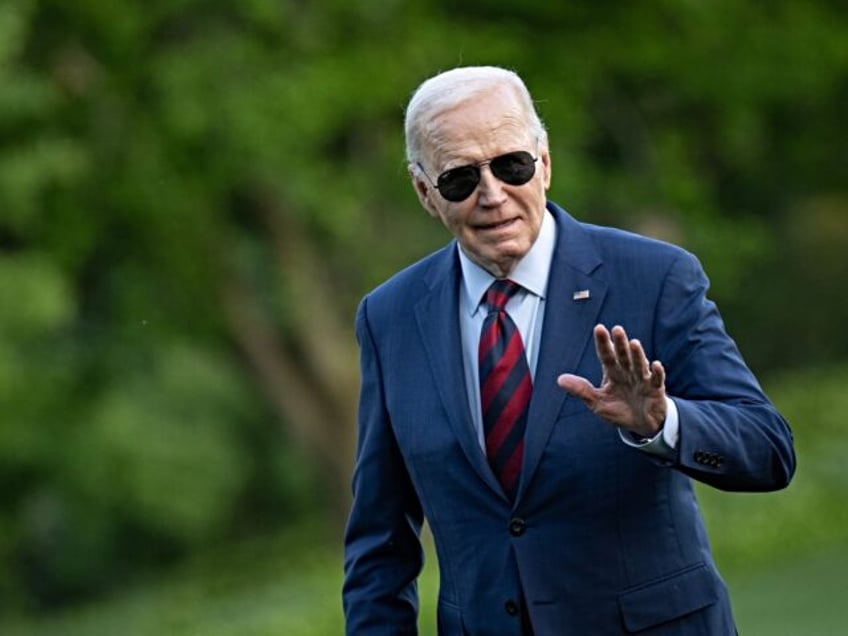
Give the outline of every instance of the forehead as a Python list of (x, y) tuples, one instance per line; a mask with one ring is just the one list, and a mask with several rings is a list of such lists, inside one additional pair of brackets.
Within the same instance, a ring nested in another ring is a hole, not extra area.
[(485, 160), (497, 155), (520, 149), (529, 150), (533, 142), (531, 129), (521, 102), (511, 90), (495, 89), (477, 95), (432, 117), (424, 141), (425, 154), (432, 167), (442, 169)]

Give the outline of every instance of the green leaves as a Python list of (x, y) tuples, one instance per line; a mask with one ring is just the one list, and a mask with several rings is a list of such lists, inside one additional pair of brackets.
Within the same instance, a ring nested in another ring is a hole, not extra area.
[(134, 524), (182, 545), (201, 543), (225, 533), (234, 505), (242, 491), (249, 473), (245, 451), (239, 440), (238, 422), (243, 416), (238, 384), (226, 362), (182, 343), (167, 343), (146, 361), (123, 361), (120, 371), (126, 377), (102, 394), (93, 407), (89, 416), (74, 425), (69, 455), (64, 459), (69, 479), (78, 480), (83, 494), (119, 518), (124, 517)]
[(59, 329), (68, 325), (75, 313), (75, 301), (71, 284), (66, 276), (45, 253), (27, 252), (0, 256), (0, 308), (0, 332), (7, 343), (33, 342), (41, 338), (49, 338), (56, 335)]

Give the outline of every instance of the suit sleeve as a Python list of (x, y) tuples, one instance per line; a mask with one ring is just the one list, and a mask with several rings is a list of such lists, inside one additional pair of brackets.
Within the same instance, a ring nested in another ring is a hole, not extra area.
[(717, 488), (730, 491), (769, 491), (786, 487), (794, 473), (795, 463), (792, 434), (788, 424), (769, 401), (745, 363), (735, 343), (726, 332), (715, 304), (707, 298), (708, 280), (696, 258), (684, 251), (674, 262), (667, 274), (659, 302), (654, 340), (658, 357), (667, 369), (667, 392), (677, 405), (679, 418), (678, 468), (693, 478)]
[(416, 635), (418, 604), (416, 581), (423, 565), (423, 554), (419, 538), (423, 517), (421, 506), (412, 486), (391, 425), (385, 402), (383, 377), (376, 346), (368, 320), (366, 299), (360, 304), (356, 319), (356, 332), (360, 348), (361, 378), (358, 441), (353, 479), (353, 501), (344, 536), (345, 570), (343, 597), (347, 635)]

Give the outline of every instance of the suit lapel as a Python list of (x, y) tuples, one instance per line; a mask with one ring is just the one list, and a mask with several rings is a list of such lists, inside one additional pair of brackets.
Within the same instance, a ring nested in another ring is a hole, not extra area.
[(558, 207), (549, 203), (548, 207), (557, 222), (557, 237), (546, 296), (543, 328), (526, 433), (524, 461), (516, 501), (520, 500), (537, 467), (563, 403), (571, 398), (555, 384), (558, 374), (575, 371), (587, 347), (594, 347), (592, 332), (598, 318), (607, 290), (607, 284), (598, 274), (592, 275), (601, 265), (600, 258), (582, 226)]
[(479, 442), (470, 413), (462, 356), (462, 345), (458, 318), (461, 269), (459, 265), (455, 241), (444, 250), (443, 259), (434, 268), (432, 276), (429, 281), (430, 289), (416, 305), (417, 322), (439, 396), (454, 432), (469, 462), (487, 485), (505, 499), (504, 494), (489, 466)]

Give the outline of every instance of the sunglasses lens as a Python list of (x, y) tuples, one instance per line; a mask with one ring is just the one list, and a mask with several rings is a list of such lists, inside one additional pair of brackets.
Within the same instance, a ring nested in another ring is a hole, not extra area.
[(445, 172), (440, 175), (437, 180), (437, 187), (440, 193), (446, 200), (454, 202), (462, 201), (470, 196), (479, 183), (480, 177), (480, 170), (475, 166), (462, 166)]
[[(536, 159), (527, 151), (517, 151), (496, 157), (489, 162), (490, 169), (496, 178), (509, 185), (522, 185), (530, 181), (534, 176)], [(447, 171), (438, 176), (436, 187), (445, 199), (452, 202), (459, 202), (464, 200), (472, 194), (480, 182), (480, 169), (477, 165), (460, 166)]]
[(509, 153), (492, 159), (490, 167), (494, 175), (503, 182), (512, 185), (522, 185), (530, 181), (533, 177), (535, 173), (535, 164), (536, 160), (530, 153), (523, 151)]

